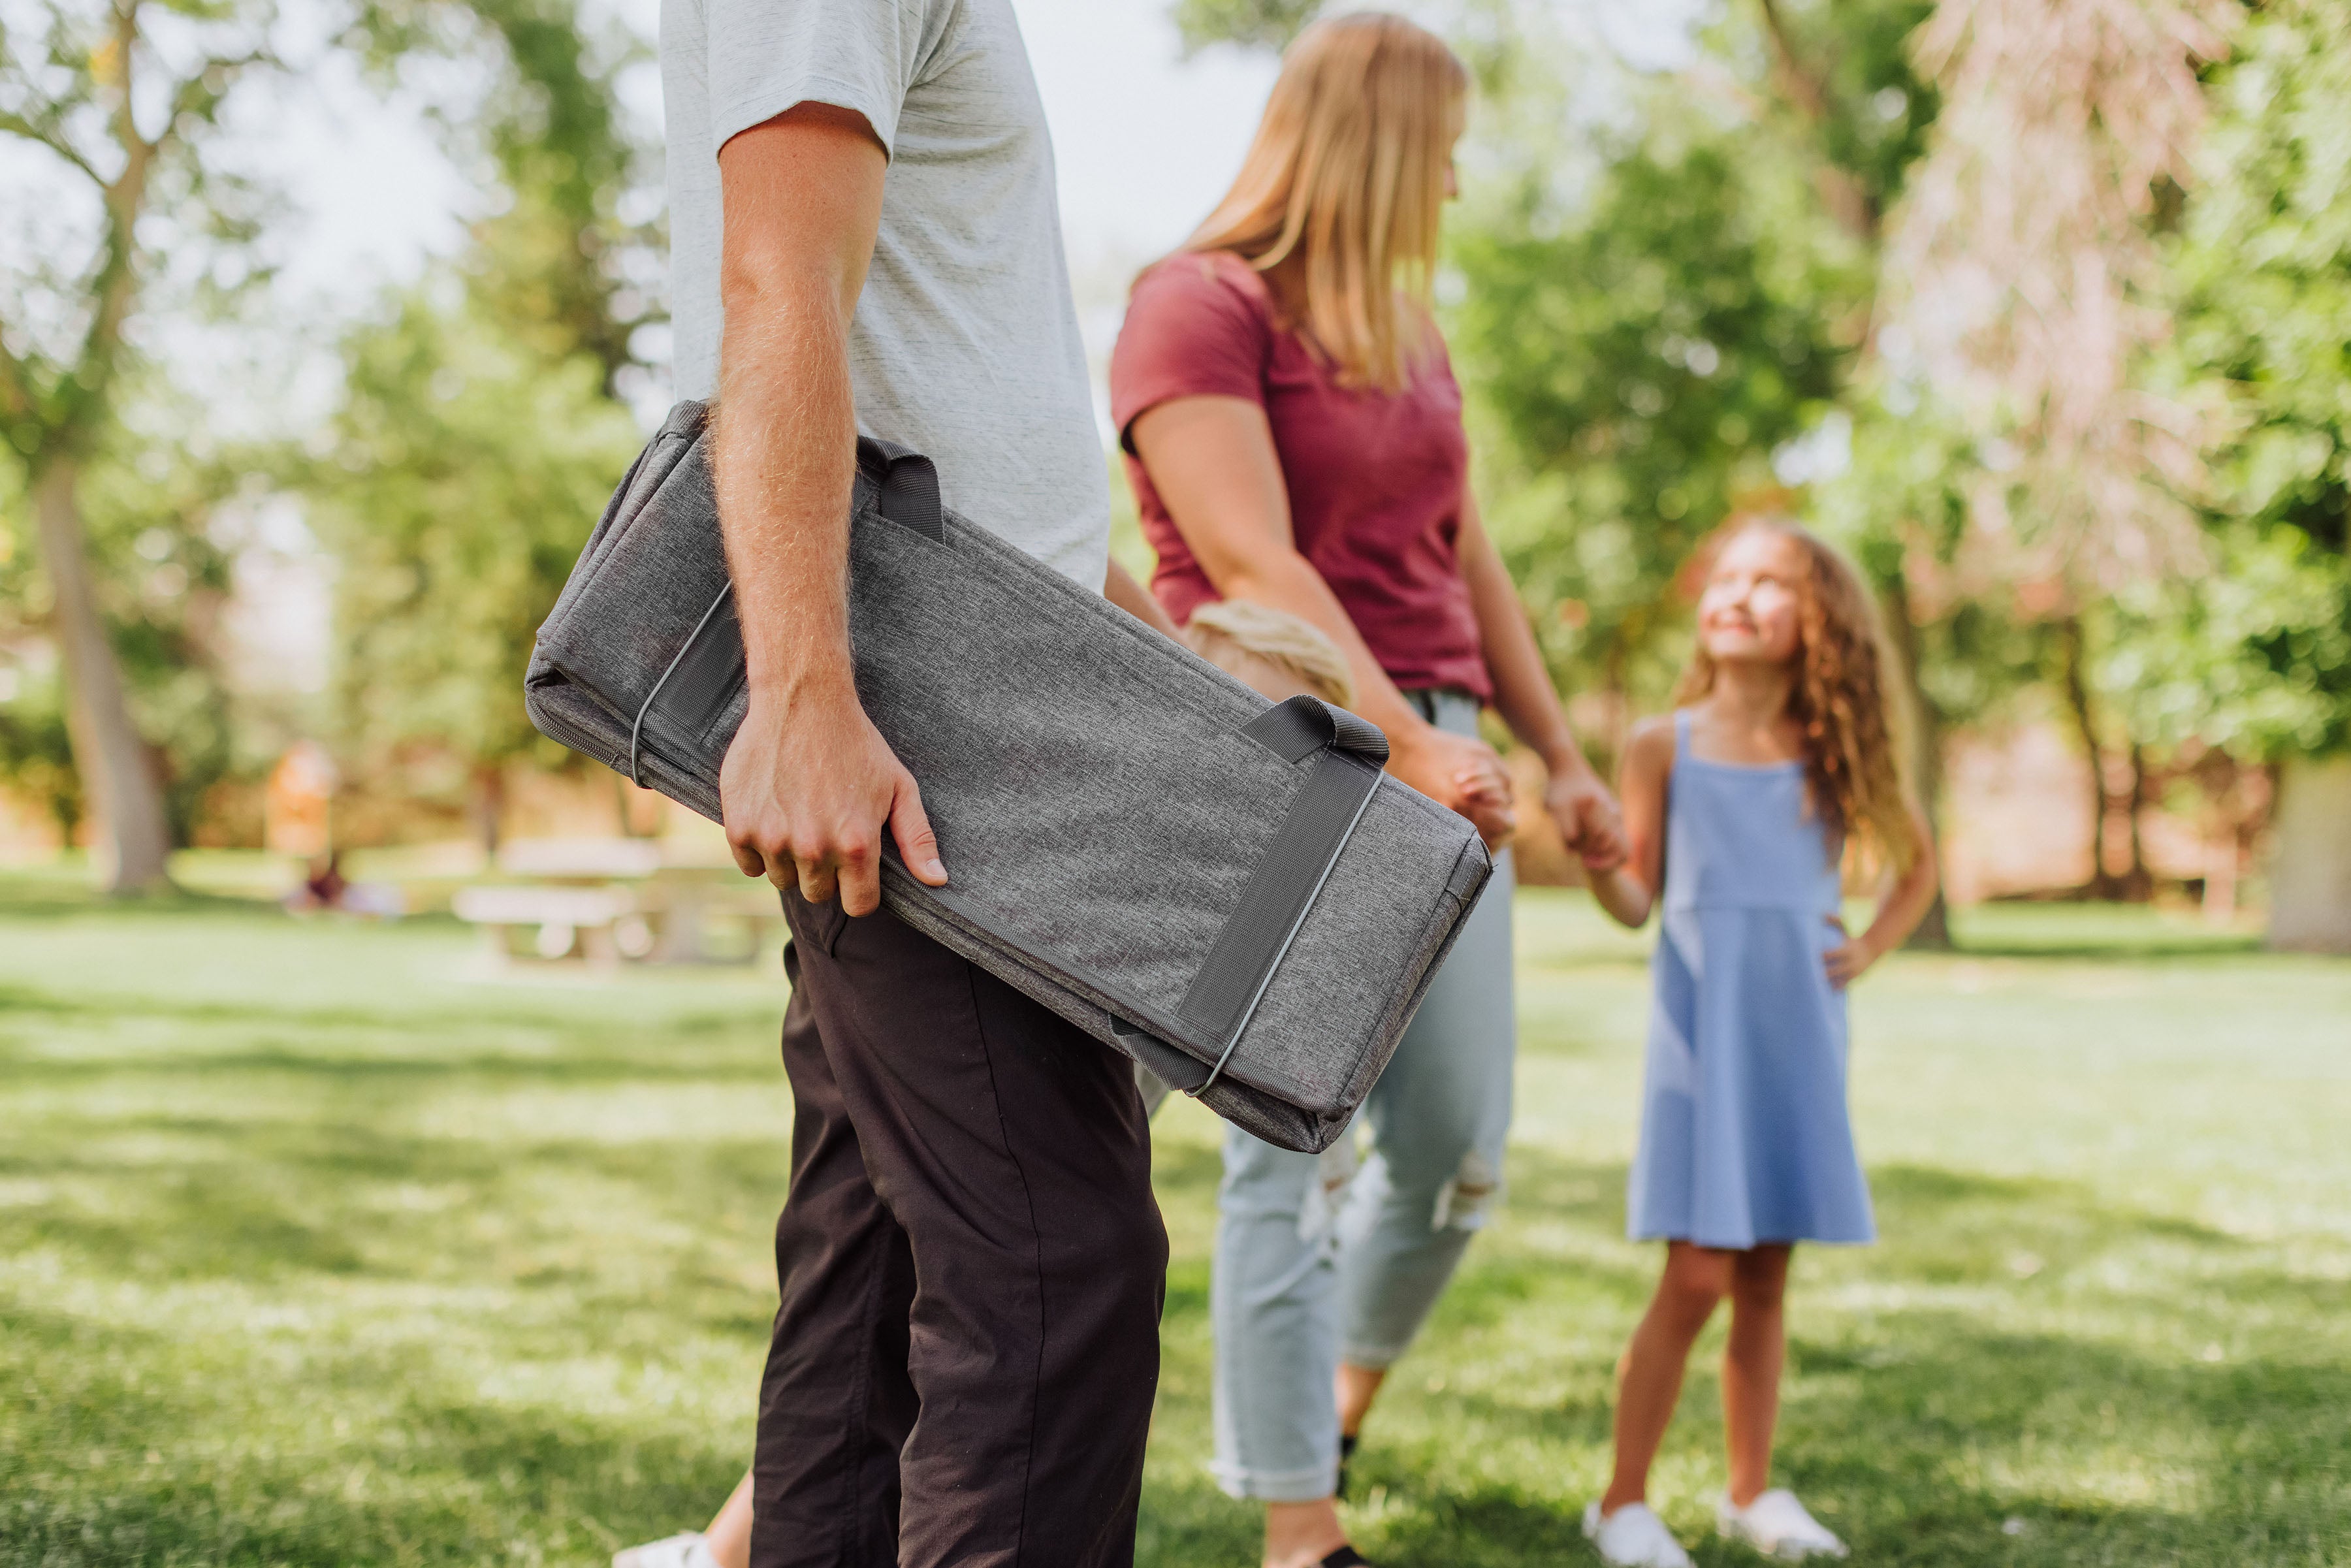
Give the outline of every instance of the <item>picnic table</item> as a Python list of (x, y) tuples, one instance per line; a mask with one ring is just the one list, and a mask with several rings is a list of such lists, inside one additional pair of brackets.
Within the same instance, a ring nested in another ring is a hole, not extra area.
[(486, 951), (502, 966), (517, 956), (517, 936), (528, 932), (529, 951), (550, 961), (578, 953), (591, 968), (612, 968), (623, 960), (655, 963), (751, 962), (765, 951), (782, 913), (772, 887), (745, 879), (733, 865), (669, 850), (656, 841), (621, 839), (519, 840), (501, 848), (499, 870), (534, 882), (462, 888), (452, 902), (457, 917), (482, 929)]

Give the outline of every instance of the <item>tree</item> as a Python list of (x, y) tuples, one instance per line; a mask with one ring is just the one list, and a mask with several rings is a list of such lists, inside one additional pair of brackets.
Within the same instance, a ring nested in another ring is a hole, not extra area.
[(227, 287), (247, 277), (256, 209), (250, 188), (206, 162), (225, 103), (241, 84), (273, 65), (274, 7), (262, 0), (93, 0), (43, 7), (47, 27), (37, 39), (10, 15), (0, 16), (0, 132), (36, 151), (68, 214), (0, 300), (0, 432), (21, 471), (52, 601), (51, 627), (62, 654), (73, 758), (99, 827), (99, 878), (111, 893), (161, 884), (171, 841), (163, 793), (129, 701), (119, 651), (108, 632), (85, 528), (85, 475), (114, 423), (134, 353), (131, 332), (157, 259), (174, 237), (214, 262), (208, 280)]
[(2176, 381), (2217, 384), (2227, 397), (2226, 417), (2212, 423), (2204, 455), (2212, 477), (2206, 510), (2213, 569), (2132, 595), (2114, 684), (2130, 694), (2139, 722), (2170, 743), (2200, 743), (2281, 771), (2270, 932), (2279, 945), (2351, 950), (2351, 13), (2317, 0), (2277, 0), (2250, 24), (2213, 88), (2217, 110), (2170, 261), (2179, 333), (2166, 364)]
[(361, 12), (360, 32), (375, 58), (392, 62), (429, 47), (496, 60), (496, 86), (442, 113), (456, 152), (496, 170), (507, 201), (458, 262), (390, 299), (390, 320), (360, 326), (344, 341), (346, 391), (326, 462), (301, 467), (298, 480), (342, 568), (337, 589), (339, 740), (355, 781), (392, 784), (405, 798), (468, 803), (478, 836), (494, 849), (499, 835), (507, 764), (522, 757), (559, 763), (567, 754), (534, 733), (522, 708), (520, 677), (537, 626), (554, 601), (581, 541), (642, 438), (621, 397), (643, 373), (632, 335), (651, 316), (660, 263), (644, 225), (622, 222), (619, 209), (644, 162), (618, 109), (617, 76), (642, 50), (631, 37), (586, 38), (571, 0), (381, 0)]
[(562, 750), (535, 735), (522, 706), (521, 674), (536, 634), (605, 498), (642, 439), (629, 411), (604, 394), (602, 365), (585, 351), (549, 363), (504, 314), (444, 276), (409, 294), (393, 321), (356, 330), (346, 346), (347, 387), (327, 459), (303, 476), (317, 528), (338, 558), (336, 705), (350, 773), (423, 800), (468, 800), (483, 840), (496, 845), (505, 763), (520, 755), (560, 760)]

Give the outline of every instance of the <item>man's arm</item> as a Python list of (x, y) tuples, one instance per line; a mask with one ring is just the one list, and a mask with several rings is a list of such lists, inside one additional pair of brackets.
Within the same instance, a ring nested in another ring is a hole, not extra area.
[(748, 710), (722, 765), (720, 787), (727, 839), (744, 873), (797, 885), (812, 903), (839, 895), (846, 914), (862, 915), (879, 906), (882, 833), (893, 833), (909, 871), (933, 886), (947, 880), (914, 781), (863, 714), (855, 691), (847, 622), (846, 563), (856, 428), (846, 340), (877, 232), (887, 155), (861, 114), (810, 102), (730, 139), (718, 154), (725, 212), (721, 281), (724, 319), (714, 459), (716, 492), (747, 657)]

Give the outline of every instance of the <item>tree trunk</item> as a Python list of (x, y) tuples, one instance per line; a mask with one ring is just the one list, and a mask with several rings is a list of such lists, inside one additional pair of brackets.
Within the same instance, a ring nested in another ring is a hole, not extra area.
[(1899, 665), (1900, 700), (1907, 706), (1910, 781), (1928, 819), (1930, 844), (1938, 870), (1936, 893), (1929, 907), (1904, 945), (1907, 949), (1949, 952), (1955, 945), (1950, 928), (1942, 851), (1943, 719), (1920, 682), (1920, 648), (1905, 580), (1897, 573), (1884, 585), (1886, 622)]
[(2152, 902), (2155, 890), (2154, 875), (2146, 857), (2142, 814), (2149, 801), (2150, 787), (2144, 748), (2135, 740), (2128, 745), (2126, 758), (2130, 775), (2127, 827), (2128, 864), (2122, 883), (2123, 895), (2132, 903)]
[(2079, 619), (2069, 616), (2056, 625), (2060, 643), (2061, 686), (2086, 758), (2089, 776), (2088, 794), (2091, 869), (2085, 890), (2094, 898), (2109, 901), (2118, 896), (2120, 887), (2106, 867), (2105, 852), (2109, 800), (2105, 780), (2105, 758), (2085, 674), (2085, 635)]
[(78, 464), (60, 458), (43, 466), (33, 477), (33, 499), (43, 561), (54, 595), (53, 619), (68, 689), (68, 727), (72, 755), (89, 804), (95, 832), (95, 867), (100, 885), (109, 894), (142, 892), (165, 885), (170, 841), (163, 800), (146, 747), (130, 715), (122, 672), (107, 635), (92, 586), (77, 500)]
[(500, 764), (477, 764), (474, 775), (473, 802), (477, 837), (487, 861), (494, 863), (502, 841), (502, 827), (507, 791), (505, 773)]
[(2273, 822), (2274, 841), (2270, 890), (2270, 945), (2278, 948), (2351, 954), (2351, 756), (2323, 758), (2295, 758), (2283, 764)]

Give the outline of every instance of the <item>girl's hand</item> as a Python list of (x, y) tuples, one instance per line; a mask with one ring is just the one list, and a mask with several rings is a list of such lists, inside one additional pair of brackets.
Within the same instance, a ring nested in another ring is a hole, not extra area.
[[(1824, 966), (1833, 988), (1843, 990), (1870, 967), (1884, 954), (1865, 932), (1861, 937), (1850, 937), (1824, 955)], [(1848, 930), (1841, 917), (1831, 915), (1825, 921), (1842, 935)]]

